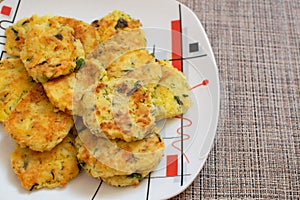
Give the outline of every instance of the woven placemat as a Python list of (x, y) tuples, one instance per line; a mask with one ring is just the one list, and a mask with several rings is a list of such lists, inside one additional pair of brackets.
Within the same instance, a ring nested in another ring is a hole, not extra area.
[(300, 47), (300, 0), (212, 0), (208, 1), (188, 0), (180, 0), (197, 14), (206, 31), (214, 52), (219, 70), (221, 86), (221, 107), (217, 133), (214, 145), (203, 169), (190, 187), (181, 194), (173, 198), (174, 200), (185, 199), (300, 199)]

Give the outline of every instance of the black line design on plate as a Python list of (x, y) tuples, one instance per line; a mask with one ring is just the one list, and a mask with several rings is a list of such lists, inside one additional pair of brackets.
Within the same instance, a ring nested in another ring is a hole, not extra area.
[(150, 191), (150, 185), (151, 175), (151, 171), (148, 176), (147, 188), (146, 199), (147, 200), (149, 199)]
[(200, 55), (194, 56), (181, 58), (169, 59), (169, 61), (184, 60), (189, 60), (198, 58), (205, 57), (208, 55), (206, 54), (202, 54)]
[(182, 137), (180, 136), (174, 136), (172, 137), (163, 137), (164, 140), (169, 140), (178, 139)]
[[(183, 166), (184, 163), (183, 158), (184, 151), (183, 148), (184, 150), (183, 139), (183, 114), (181, 114), (181, 126), (180, 130), (181, 136), (181, 181), (180, 183), (182, 187), (183, 185), (183, 171), (184, 173)], [(183, 69), (184, 65), (183, 67), (183, 61), (182, 57), (183, 53), (183, 48), (182, 41), (183, 43), (182, 32), (182, 19), (181, 4), (179, 4), (179, 13), (180, 29), (180, 41), (181, 49), (180, 47), (181, 53), (181, 57), (180, 61), (181, 59), (182, 72), (184, 71)]]
[(152, 54), (155, 58), (155, 52), (156, 48), (155, 43), (153, 46)]
[(2, 51), (1, 53), (0, 60), (2, 60), (3, 55), (5, 55), (3, 54), (7, 52), (6, 51)]
[[(0, 35), (0, 38), (6, 38), (6, 36)], [(5, 43), (4, 42), (0, 42), (0, 45), (5, 45)]]
[[(147, 200), (149, 199), (150, 191), (150, 186), (151, 172), (150, 172), (148, 176), (147, 188), (146, 199)], [(155, 43), (153, 46), (152, 54), (155, 58), (155, 52), (156, 48)]]
[(91, 200), (94, 200), (96, 196), (99, 191), (100, 188), (103, 182), (102, 180), (101, 180), (93, 196)]

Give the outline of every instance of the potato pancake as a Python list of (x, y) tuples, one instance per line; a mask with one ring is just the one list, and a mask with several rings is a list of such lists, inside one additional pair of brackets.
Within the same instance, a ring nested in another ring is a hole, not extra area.
[(20, 56), (30, 76), (36, 81), (41, 83), (46, 82), (50, 79), (56, 78), (60, 76), (67, 75), (71, 73), (75, 70), (77, 65), (79, 61), (85, 57), (84, 49), (80, 40), (75, 38), (74, 34), (74, 29), (69, 26), (60, 24), (55, 18), (49, 18), (43, 23), (38, 24), (34, 24), (29, 30), (23, 47), (20, 53)]
[(71, 74), (54, 79), (45, 83), (43, 83), (44, 90), (50, 101), (56, 108), (68, 114), (72, 114), (73, 100), (73, 93), (74, 87), (76, 80), (75, 73), (71, 73)]
[(12, 112), (4, 123), (5, 129), (7, 133), (11, 135), (14, 140), (22, 147), (28, 147), (33, 150), (38, 151), (48, 151), (52, 149), (64, 139), (67, 135), (69, 131), (74, 125), (72, 116), (66, 114), (62, 112), (55, 112), (55, 108), (49, 101), (45, 94), (41, 85), (37, 85), (21, 100)]
[[(90, 176), (97, 178), (101, 178), (105, 180), (115, 176), (129, 176), (135, 173), (145, 174), (145, 175), (154, 170), (161, 159), (164, 151), (164, 142), (160, 137), (157, 129), (145, 139), (133, 142), (127, 142), (120, 140), (112, 140), (102, 137), (98, 137), (90, 133), (89, 129), (86, 129), (79, 133), (76, 139), (76, 144), (79, 150), (77, 156), (81, 165)], [(121, 182), (117, 185), (123, 185)], [(143, 178), (141, 176), (139, 180)]]
[(11, 155), (11, 163), (13, 170), (17, 176), (20, 181), (22, 186), (26, 189), (31, 191), (42, 188), (47, 188), (62, 187), (66, 185), (71, 179), (77, 176), (80, 170), (78, 166), (77, 156), (77, 149), (74, 144), (74, 140), (70, 137), (66, 137), (60, 144), (50, 151), (44, 152), (39, 152), (31, 150), (28, 148), (22, 148), (16, 144), (13, 152)]
[(109, 79), (115, 79), (123, 77), (134, 70), (139, 67), (145, 66), (150, 64), (155, 63), (155, 57), (148, 52), (148, 51), (143, 49), (139, 49), (139, 50), (132, 51), (125, 54), (118, 58), (110, 65), (106, 68), (107, 72), (107, 75)]
[(86, 125), (90, 130), (91, 128), (93, 134), (99, 135), (103, 133), (111, 139), (121, 139), (128, 142), (142, 139), (152, 132), (155, 125), (154, 107), (152, 106), (151, 94), (147, 88), (141, 84), (138, 79), (131, 78), (129, 79), (124, 79), (113, 81), (108, 81), (104, 82), (100, 81), (96, 90), (85, 94), (82, 101), (84, 112), (83, 118)]

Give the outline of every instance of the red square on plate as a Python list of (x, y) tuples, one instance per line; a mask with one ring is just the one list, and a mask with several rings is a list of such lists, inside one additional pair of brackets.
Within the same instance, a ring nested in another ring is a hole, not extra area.
[(12, 8), (7, 6), (2, 6), (1, 10), (1, 14), (8, 16), (10, 15)]

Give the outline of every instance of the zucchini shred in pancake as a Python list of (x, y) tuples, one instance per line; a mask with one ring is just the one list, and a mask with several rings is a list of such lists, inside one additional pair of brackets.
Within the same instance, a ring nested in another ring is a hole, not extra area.
[[(160, 136), (160, 131), (156, 126), (156, 122), (161, 119), (176, 117), (186, 112), (191, 105), (189, 86), (184, 75), (172, 66), (169, 62), (156, 59), (147, 49), (146, 35), (140, 21), (119, 10), (115, 10), (103, 17), (94, 21), (90, 24), (80, 20), (68, 17), (46, 15), (41, 17), (36, 15), (22, 19), (6, 29), (6, 41), (5, 48), (7, 53), (17, 57), (13, 59), (6, 59), (0, 63), (0, 73), (4, 78), (0, 83), (0, 119), (4, 124), (6, 132), (15, 140), (16, 145), (11, 157), (12, 166), (23, 187), (28, 190), (57, 187), (66, 185), (68, 181), (79, 173), (79, 165), (90, 176), (101, 179), (106, 183), (113, 186), (122, 186), (138, 185), (148, 174), (156, 169), (164, 154), (164, 142)], [(33, 168), (41, 168), (41, 172), (35, 172)], [(76, 137), (75, 147), (72, 137)], [(12, 74), (16, 74), (16, 78), (12, 78)]]

